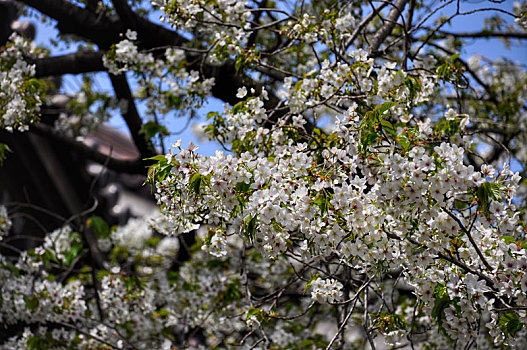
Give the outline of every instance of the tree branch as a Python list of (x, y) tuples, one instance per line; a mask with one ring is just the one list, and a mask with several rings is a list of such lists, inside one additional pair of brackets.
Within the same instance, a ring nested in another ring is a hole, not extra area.
[(460, 228), (467, 236), (474, 249), (475, 249), (478, 256), (482, 262), (489, 272), (493, 273), (493, 269), (492, 267), (487, 261), (477, 244), (474, 240), (470, 232), (456, 215), (449, 210), (445, 208), (442, 209), (451, 217), (451, 218), (455, 220)]
[(100, 71), (105, 71), (105, 68), (103, 64), (102, 59), (104, 53), (100, 51), (91, 51), (87, 52), (79, 51), (78, 52), (60, 56), (55, 56), (36, 59), (29, 62), (35, 64), (36, 70), (36, 77), (58, 76), (66, 74), (77, 74)]
[(354, 30), (349, 40), (346, 42), (345, 46), (346, 50), (355, 40), (360, 33), (367, 25), (376, 16), (378, 12), (382, 11), (382, 9), (388, 5), (387, 1), (381, 3), (375, 10), (372, 10), (372, 12), (362, 20)]
[[(105, 268), (104, 264), (105, 260), (105, 256), (100, 249), (98, 244), (96, 235), (92, 228), (86, 226), (83, 232), (83, 235), (85, 239), (92, 259), (97, 268), (101, 270)], [(102, 312), (102, 308), (100, 308), (99, 312)], [(98, 282), (94, 281), (94, 285)]]
[(176, 32), (154, 23), (136, 14), (129, 6), (127, 0), (112, 0), (115, 9), (121, 21), (127, 29), (131, 29), (137, 32), (141, 47), (148, 49), (165, 46), (179, 46), (188, 42), (188, 40)]
[[(489, 101), (498, 105), (498, 101), (494, 93), (488, 84), (483, 81), (470, 67), (467, 62), (462, 59), (458, 57), (457, 60), (462, 64), (465, 69), (472, 77), (485, 91), (489, 97)], [(450, 55), (454, 55), (452, 54), (456, 53), (435, 43), (429, 42), (429, 45), (438, 49)]]
[(379, 48), (386, 38), (390, 35), (394, 28), (397, 23), (397, 18), (401, 15), (404, 8), (406, 4), (409, 0), (397, 0), (393, 6), (385, 20), (383, 25), (376, 33), (372, 39), (367, 51), (369, 57), (373, 56), (377, 52)]
[(63, 0), (20, 0), (25, 4), (54, 19), (57, 20), (57, 27), (61, 33), (75, 34), (85, 38), (95, 43), (102, 48), (108, 48), (114, 43), (119, 41), (119, 33), (123, 32), (122, 24), (118, 21), (112, 20), (105, 16), (95, 14), (71, 3)]
[(119, 101), (123, 100), (127, 102), (127, 106), (122, 113), (123, 118), (125, 121), (135, 144), (142, 158), (148, 158), (154, 156), (156, 152), (154, 147), (149, 140), (146, 139), (143, 133), (141, 133), (142, 124), (142, 120), (137, 110), (127, 79), (125, 75), (118, 75), (108, 74), (115, 92), (116, 97)]
[[(459, 38), (488, 38), (486, 39), (495, 38), (510, 38), (523, 39), (527, 39), (527, 32), (494, 32), (485, 30), (478, 32), (470, 32), (458, 33), (450, 32), (439, 30), (435, 32), (447, 36), (453, 36)], [(422, 28), (425, 29), (427, 28)]]
[(128, 28), (137, 31), (138, 24), (137, 21), (138, 18), (128, 4), (126, 0), (111, 0), (112, 3), (120, 19), (124, 24)]

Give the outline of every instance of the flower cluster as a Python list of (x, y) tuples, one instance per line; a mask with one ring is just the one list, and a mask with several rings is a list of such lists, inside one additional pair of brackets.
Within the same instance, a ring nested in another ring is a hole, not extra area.
[(110, 73), (115, 75), (130, 71), (134, 72), (137, 76), (139, 86), (135, 94), (138, 99), (144, 100), (147, 108), (147, 113), (151, 115), (186, 112), (190, 109), (199, 108), (209, 94), (214, 82), (214, 78), (208, 79), (201, 77), (197, 70), (187, 70), (186, 53), (181, 49), (168, 48), (165, 52), (164, 58), (155, 58), (153, 52), (142, 52), (136, 44), (137, 35), (135, 31), (128, 30), (125, 39), (116, 44), (103, 58), (103, 63)]
[[(64, 284), (45, 277), (49, 276), (42, 271), (43, 263), (39, 255), (33, 256), (25, 254), (20, 257), (14, 266), (4, 257), (0, 257), (2, 266), (10, 266), (10, 269), (2, 269), (0, 273), (2, 299), (0, 305), (0, 322), (9, 325), (19, 322), (76, 322), (84, 318), (87, 308), (84, 298), (84, 285), (78, 280)], [(19, 271), (25, 271), (25, 274), (20, 274)]]
[(110, 73), (116, 75), (130, 70), (130, 67), (138, 65), (138, 69), (140, 69), (147, 71), (148, 66), (154, 62), (154, 56), (150, 53), (141, 53), (134, 42), (137, 38), (137, 33), (131, 30), (127, 30), (125, 39), (116, 44), (113, 50), (103, 57), (103, 63)]
[(54, 231), (47, 235), (46, 235), (43, 246), (43, 249), (48, 250), (53, 252), (56, 258), (60, 260), (64, 260), (66, 256), (65, 255), (70, 251), (72, 242), (72, 230), (70, 226), (65, 226)]
[(167, 219), (157, 212), (149, 216), (137, 219), (131, 218), (127, 224), (119, 227), (112, 231), (107, 238), (103, 234), (98, 240), (101, 250), (109, 252), (114, 259), (114, 267), (118, 268), (118, 264), (124, 261), (136, 264), (141, 273), (146, 274), (152, 274), (161, 267), (170, 265), (176, 256), (180, 244), (178, 238), (174, 237), (159, 237), (155, 232), (161, 232), (165, 234), (173, 231)]
[(27, 63), (24, 57), (31, 56), (38, 56), (42, 54), (35, 46), (14, 33), (10, 38), (10, 40), (0, 53), (0, 107), (0, 127), (10, 132), (17, 130), (22, 131), (28, 130), (30, 124), (36, 120), (42, 103), (43, 86), (39, 81), (33, 78), (35, 74), (35, 66)]
[(318, 302), (330, 302), (338, 301), (342, 295), (342, 284), (334, 279), (328, 279), (324, 280), (320, 278), (318, 278), (311, 282), (311, 286), (312, 290), (311, 295), (312, 299)]
[(249, 19), (253, 16), (247, 6), (248, 1), (225, 0), (210, 2), (206, 2), (198, 0), (179, 0), (175, 1), (161, 0), (154, 0), (153, 4), (165, 12), (160, 19), (168, 23), (172, 26), (187, 30), (197, 31), (211, 39), (213, 43), (210, 48), (211, 54), (209, 59), (214, 62), (221, 62), (233, 55), (245, 55), (244, 45), (247, 41), (248, 37), (247, 31), (250, 27)]

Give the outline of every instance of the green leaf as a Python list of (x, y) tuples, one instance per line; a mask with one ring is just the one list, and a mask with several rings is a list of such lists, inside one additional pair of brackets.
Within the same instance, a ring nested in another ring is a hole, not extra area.
[(380, 329), (384, 332), (390, 332), (399, 329), (405, 329), (407, 326), (406, 320), (403, 316), (396, 314), (391, 314), (387, 312), (382, 312), (374, 316), (375, 318), (373, 322)]
[(381, 115), (388, 110), (398, 104), (400, 103), (398, 102), (386, 102), (377, 106), (376, 106), (374, 110), (380, 114), (378, 115)]
[(382, 129), (388, 132), (394, 136), (396, 136), (396, 131), (392, 123), (386, 120), (382, 120), (381, 123)]
[(153, 248), (157, 247), (157, 245), (161, 239), (160, 237), (151, 237), (145, 241), (145, 246)]
[(515, 238), (509, 235), (504, 235), (500, 237), (504, 242), (505, 240), (505, 243), (509, 244), (513, 243), (517, 243), (516, 242)]
[(261, 322), (269, 320), (269, 314), (264, 310), (258, 308), (252, 307), (247, 311), (246, 316), (246, 320), (250, 319), (253, 316), (255, 316), (257, 320)]
[(237, 139), (232, 141), (232, 151), (236, 153), (241, 153), (243, 150), (243, 142), (241, 140)]
[(372, 128), (374, 120), (377, 115), (378, 114), (374, 111), (367, 111), (364, 115), (364, 117), (362, 123), (366, 125), (368, 128)]
[(246, 194), (250, 189), (250, 184), (244, 183), (245, 182), (240, 182), (236, 184), (235, 188), (236, 192)]
[(201, 288), (197, 285), (190, 283), (186, 281), (184, 281), (182, 287), (183, 290), (191, 292), (194, 292), (200, 289)]
[(481, 207), (486, 208), (488, 206), (490, 199), (497, 201), (501, 201), (502, 199), (501, 188), (501, 184), (495, 183), (486, 182), (478, 187), (477, 192), (477, 196), (480, 201)]
[(257, 215), (253, 216), (249, 214), (249, 215), (245, 216), (243, 220), (244, 223), (245, 233), (250, 242), (254, 241), (256, 229), (257, 227)]
[(241, 112), (245, 109), (245, 106), (246, 102), (240, 102), (236, 104), (235, 104), (232, 109), (231, 112), (233, 114), (237, 114)]
[(66, 266), (70, 266), (73, 262), (81, 253), (83, 249), (83, 246), (81, 242), (74, 242), (71, 247), (69, 251), (65, 254), (65, 260), (64, 262)]
[(5, 268), (7, 269), (17, 277), (20, 277), (20, 272), (18, 268), (12, 263), (8, 261), (5, 262), (7, 263), (0, 265), (1, 268)]
[(406, 152), (410, 146), (410, 142), (409, 140), (406, 136), (402, 135), (399, 135), (396, 139), (396, 140)]
[(105, 276), (109, 276), (110, 274), (110, 272), (106, 270), (101, 270), (96, 273), (97, 279), (102, 280)]
[(87, 219), (87, 227), (92, 229), (95, 234), (97, 238), (108, 238), (110, 235), (110, 230), (108, 225), (101, 217), (97, 216), (94, 216)]
[(244, 64), (244, 57), (240, 55), (236, 57), (235, 64), (235, 69), (237, 73), (238, 73), (243, 66)]
[(159, 161), (166, 160), (166, 159), (165, 155), (158, 155), (148, 158), (143, 159), (145, 160), (154, 160)]
[(246, 314), (246, 319), (248, 319), (252, 316), (258, 315), (263, 310), (254, 307), (250, 307)]
[(219, 301), (221, 301), (225, 303), (228, 303), (241, 299), (242, 295), (240, 288), (241, 287), (239, 281), (235, 281), (227, 285), (227, 287), (224, 291), (219, 294)]
[(307, 290), (311, 287), (312, 282), (318, 278), (319, 276), (319, 274), (315, 274), (308, 283), (307, 282), (303, 290), (303, 294), (305, 294)]
[(519, 331), (523, 328), (523, 324), (519, 320), (519, 316), (515, 313), (511, 312), (501, 316), (498, 322), (498, 327), (502, 330), (506, 337), (510, 336), (514, 337), (518, 331)]
[(147, 139), (150, 139), (154, 137), (159, 134), (160, 135), (166, 136), (170, 134), (168, 130), (165, 126), (161, 125), (154, 121), (149, 121), (142, 126), (139, 133), (144, 134)]
[(206, 118), (209, 119), (215, 119), (218, 115), (219, 117), (219, 113), (217, 112), (208, 112)]
[(24, 300), (26, 305), (26, 307), (28, 310), (32, 310), (36, 309), (39, 305), (39, 300), (37, 296), (34, 295), (30, 297), (26, 296), (24, 296)]
[(421, 83), (418, 78), (415, 78), (411, 76), (408, 76), (405, 80), (404, 84), (408, 87), (410, 94), (410, 100), (416, 99), (415, 98), (419, 91), (421, 91), (422, 87)]
[(463, 210), (467, 208), (468, 208), (469, 204), (465, 202), (457, 200), (455, 200), (454, 203), (454, 207), (459, 210)]
[(35, 350), (43, 350), (48, 349), (49, 344), (47, 344), (46, 340), (40, 337), (31, 335), (28, 339), (26, 344), (27, 344), (28, 349)]
[(159, 155), (154, 157), (146, 159), (156, 160), (158, 162), (150, 166), (148, 170), (148, 175), (146, 183), (150, 183), (153, 190), (155, 186), (156, 182), (162, 182), (170, 172), (173, 166), (173, 164), (167, 161), (166, 157), (163, 155)]
[(314, 204), (319, 207), (320, 210), (322, 215), (326, 213), (328, 208), (328, 204), (329, 200), (324, 191), (321, 191), (317, 196), (312, 202)]
[(496, 201), (502, 201), (502, 198), (501, 185), (497, 183), (487, 183), (489, 188), (489, 197)]
[(158, 317), (166, 317), (170, 315), (170, 313), (167, 309), (163, 308), (156, 312), (156, 313)]
[(112, 249), (110, 256), (111, 261), (116, 262), (121, 262), (126, 261), (129, 255), (128, 249), (125, 247), (117, 246)]
[(443, 284), (437, 284), (434, 290), (433, 296), (435, 296), (434, 305), (431, 314), (432, 318), (436, 319), (439, 325), (441, 326), (444, 315), (444, 311), (452, 302), (447, 293), (446, 288)]
[(131, 275), (124, 279), (124, 281), (125, 285), (129, 293), (130, 292), (136, 288), (139, 289), (143, 289), (143, 284), (139, 278), (139, 277)]
[(169, 270), (168, 272), (167, 270), (166, 276), (170, 284), (172, 285), (178, 282), (179, 278), (179, 273), (174, 271)]
[(179, 95), (175, 95), (172, 93), (167, 91), (163, 94), (168, 98), (169, 106), (170, 106), (175, 110), (179, 109), (181, 107), (185, 100), (184, 100), (183, 96)]
[(371, 131), (367, 131), (362, 135), (361, 140), (362, 146), (366, 148), (367, 147), (371, 145), (378, 139), (379, 135), (375, 132)]
[(477, 196), (479, 200), (482, 207), (486, 208), (488, 204), (489, 200), (488, 196), (488, 192), (486, 189), (486, 183), (485, 183), (478, 187), (477, 192)]
[(8, 144), (0, 143), (0, 166), (4, 165), (3, 164), (4, 159), (5, 160), (7, 156), (6, 154), (7, 152), (12, 153), (14, 152), (9, 148)]
[(205, 265), (209, 268), (211, 269), (214, 268), (225, 268), (229, 266), (229, 260), (213, 259), (209, 260), (208, 260)]
[(449, 66), (446, 62), (445, 64), (440, 65), (436, 70), (437, 75), (440, 77), (446, 76), (449, 72)]
[(200, 189), (202, 184), (202, 175), (198, 173), (197, 173), (191, 176), (189, 183), (191, 190), (198, 194), (200, 193)]

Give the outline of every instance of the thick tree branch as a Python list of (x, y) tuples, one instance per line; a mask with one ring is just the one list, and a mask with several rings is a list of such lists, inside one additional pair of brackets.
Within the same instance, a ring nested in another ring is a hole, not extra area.
[(86, 0), (86, 7), (85, 7), (88, 11), (92, 12), (96, 12), (98, 6), (99, 0)]
[(112, 0), (115, 9), (118, 14), (121, 21), (126, 28), (134, 30), (138, 33), (138, 39), (141, 43), (141, 47), (148, 49), (165, 46), (179, 46), (188, 42), (188, 40), (176, 32), (154, 23), (136, 14), (129, 6), (127, 0)]
[(31, 63), (35, 64), (36, 70), (36, 77), (58, 76), (66, 74), (77, 74), (100, 71), (104, 71), (105, 69), (102, 59), (104, 53), (100, 51), (90, 52), (84, 52), (80, 51), (75, 53), (59, 56), (47, 57), (33, 60)]
[(377, 52), (379, 48), (386, 38), (390, 35), (394, 28), (397, 23), (397, 18), (401, 15), (403, 10), (405, 6), (409, 0), (397, 0), (392, 6), (392, 8), (387, 16), (383, 25), (376, 33), (372, 39), (368, 48), (367, 52), (369, 56), (373, 56)]
[(16, 18), (16, 7), (14, 3), (6, 2), (0, 2), (0, 46), (4, 45), (8, 39), (12, 31), (11, 26), (12, 21)]
[(64, 0), (20, 0), (25, 4), (56, 20), (57, 20), (57, 27), (61, 33), (78, 35), (87, 39), (95, 43), (102, 48), (106, 48), (110, 47), (112, 43), (119, 41), (119, 34), (123, 32), (123, 28), (120, 22), (112, 20), (105, 16), (98, 15)]
[(527, 32), (496, 32), (484, 30), (479, 32), (465, 32), (460, 33), (450, 32), (439, 30), (435, 31), (439, 34), (447, 36), (453, 36), (459, 38), (488, 38), (486, 39), (495, 38), (508, 38), (523, 39), (527, 39)]
[(411, 45), (411, 41), (412, 37), (409, 33), (411, 29), (412, 25), (414, 12), (415, 8), (415, 0), (410, 0), (410, 3), (406, 21), (404, 29), (404, 34), (403, 55), (403, 59), (402, 61), (403, 69), (406, 70), (408, 69), (408, 64), (409, 52)]
[(121, 20), (127, 28), (137, 30), (138, 24), (138, 18), (128, 4), (126, 0), (111, 0), (112, 4), (113, 4), (115, 9)]
[[(121, 40), (120, 34), (128, 29), (133, 29), (137, 31), (141, 43), (141, 47), (149, 49), (162, 46), (171, 45), (180, 45), (188, 40), (181, 36), (175, 32), (165, 28), (137, 15), (132, 11), (128, 12), (125, 8), (129, 8), (125, 0), (115, 1), (116, 11), (121, 15), (121, 20), (110, 19), (106, 16), (93, 13), (71, 3), (63, 0), (20, 0), (25, 4), (56, 20), (58, 23), (57, 27), (62, 33), (75, 34), (95, 43), (102, 48), (109, 48), (112, 44)], [(126, 12), (126, 16), (122, 15)]]
[(141, 133), (142, 124), (142, 120), (137, 110), (126, 76), (109, 74), (110, 79), (116, 96), (119, 101), (126, 101), (127, 105), (125, 109), (122, 113), (122, 115), (126, 123), (135, 144), (142, 158), (149, 158), (156, 154), (155, 150), (150, 141), (146, 139), (143, 133)]
[(360, 33), (373, 19), (382, 9), (388, 5), (388, 4), (387, 0), (380, 5), (361, 21), (358, 25), (354, 30), (349, 40), (346, 42), (345, 46), (346, 50), (355, 40)]

